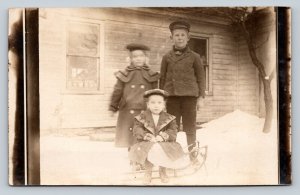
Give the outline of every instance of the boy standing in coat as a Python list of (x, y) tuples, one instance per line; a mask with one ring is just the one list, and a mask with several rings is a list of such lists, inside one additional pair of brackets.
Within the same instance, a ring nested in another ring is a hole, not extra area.
[(143, 96), (144, 92), (150, 89), (157, 88), (159, 76), (157, 72), (152, 71), (146, 63), (147, 59), (146, 52), (150, 50), (146, 45), (138, 44), (130, 44), (125, 47), (129, 50), (130, 60), (130, 65), (124, 70), (119, 71), (115, 73), (117, 80), (111, 98), (109, 109), (112, 113), (119, 112), (116, 129), (115, 142), (115, 147), (126, 147), (129, 149), (135, 142), (132, 132), (133, 123), (134, 117), (141, 113), (141, 111), (146, 109), (146, 105)]
[[(180, 127), (180, 122), (182, 117), (183, 131), (186, 132), (187, 140), (188, 145), (192, 145), (189, 148), (190, 152), (194, 146), (196, 139), (196, 116), (197, 106), (202, 104), (205, 96), (205, 79), (204, 68), (201, 62), (199, 54), (195, 53), (188, 47), (190, 24), (184, 21), (177, 21), (170, 24), (169, 28), (171, 32), (171, 38), (174, 44), (172, 50), (163, 56), (161, 67), (160, 88), (166, 90), (170, 95), (167, 104), (167, 112), (175, 116), (176, 116), (177, 125)], [(194, 158), (191, 154), (190, 158), (193, 162)]]

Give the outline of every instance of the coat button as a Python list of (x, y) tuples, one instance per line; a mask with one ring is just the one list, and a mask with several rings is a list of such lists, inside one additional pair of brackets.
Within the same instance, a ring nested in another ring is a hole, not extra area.
[(134, 114), (134, 110), (130, 110), (130, 113), (133, 114)]
[(135, 88), (135, 85), (131, 85), (131, 88)]
[(134, 130), (132, 129), (134, 128), (129, 128), (130, 131)]
[(143, 89), (146, 87), (143, 85), (139, 86)]

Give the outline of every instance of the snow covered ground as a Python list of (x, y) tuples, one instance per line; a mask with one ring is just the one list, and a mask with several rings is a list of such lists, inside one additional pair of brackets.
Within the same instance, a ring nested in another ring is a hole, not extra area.
[[(197, 137), (201, 146), (208, 145), (208, 150), (207, 159), (205, 165), (199, 171), (192, 175), (181, 177), (172, 177), (167, 185), (243, 185), (256, 184), (260, 185), (269, 184), (277, 184), (278, 166), (277, 153), (277, 129), (275, 121), (270, 133), (266, 134), (262, 132), (262, 128), (264, 120), (252, 115), (236, 110), (208, 123), (203, 124), (203, 128), (197, 131)], [(131, 169), (127, 155), (127, 149), (114, 147), (113, 142), (91, 141), (88, 136), (65, 136), (53, 135), (45, 135), (41, 137), (41, 183), (47, 185), (143, 185), (141, 179), (135, 179), (130, 173)], [(181, 144), (185, 139), (184, 134), (179, 133), (178, 140)], [(152, 185), (162, 185), (159, 179), (154, 179)], [(159, 173), (154, 173), (153, 176), (157, 177)]]

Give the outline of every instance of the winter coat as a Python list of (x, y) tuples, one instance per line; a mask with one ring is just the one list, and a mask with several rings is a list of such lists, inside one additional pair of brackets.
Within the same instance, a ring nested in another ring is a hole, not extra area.
[(169, 92), (170, 96), (191, 96), (198, 97), (200, 96), (205, 97), (205, 75), (204, 68), (202, 64), (200, 59), (200, 55), (187, 48), (181, 55), (177, 55), (174, 50), (169, 51), (165, 56), (164, 54), (161, 64), (161, 69), (160, 88)]
[(149, 151), (155, 142), (148, 141), (149, 134), (155, 137), (158, 135), (162, 136), (164, 140), (163, 142), (158, 142), (161, 146), (164, 151), (171, 160), (176, 160), (184, 155), (183, 149), (181, 148), (180, 144), (176, 142), (177, 129), (176, 119), (175, 121), (175, 116), (169, 114), (165, 112), (161, 112), (159, 118), (157, 126), (155, 126), (151, 112), (147, 110), (135, 117), (134, 125), (133, 130), (133, 134), (139, 142), (132, 146), (129, 153), (129, 157), (131, 161), (139, 163), (144, 164), (147, 157)]
[(138, 115), (141, 111), (146, 109), (146, 104), (144, 100), (143, 95), (145, 91), (150, 89), (157, 88), (158, 78), (159, 80), (159, 74), (150, 70), (148, 66), (137, 67), (130, 65), (125, 70), (116, 72), (115, 75), (117, 79), (117, 83), (115, 84), (113, 93), (112, 94), (109, 109), (114, 112), (119, 111), (116, 129), (115, 142), (115, 147), (129, 147), (136, 142), (133, 136), (132, 131), (134, 117)]
[(136, 67), (132, 65), (126, 68), (125, 70), (116, 72), (115, 75), (117, 79), (117, 83), (115, 84), (113, 93), (111, 99), (109, 110), (113, 111), (117, 111), (121, 109), (145, 109), (146, 105), (143, 96), (144, 92), (150, 89), (157, 88), (158, 86), (159, 73), (151, 70), (148, 66)]

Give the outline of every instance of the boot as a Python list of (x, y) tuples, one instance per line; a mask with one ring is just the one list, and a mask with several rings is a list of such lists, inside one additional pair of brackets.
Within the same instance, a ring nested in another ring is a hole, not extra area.
[(193, 165), (198, 165), (200, 163), (195, 152), (190, 152), (189, 156), (190, 160)]
[(197, 158), (197, 155), (194, 151), (193, 153), (193, 148), (196, 147), (196, 134), (187, 134), (187, 142), (189, 146), (188, 149), (190, 153), (189, 156), (190, 160), (192, 163), (193, 164), (197, 164), (199, 162)]
[(188, 149), (190, 153), (196, 145), (196, 134), (186, 134), (187, 142), (187, 144), (189, 145)]
[(170, 180), (169, 179), (166, 173), (166, 168), (164, 167), (159, 167), (159, 172), (160, 178), (162, 183), (166, 183)]
[(135, 162), (131, 161), (130, 160), (130, 165), (133, 171), (140, 171), (141, 169), (141, 165)]
[(145, 174), (144, 175), (143, 183), (146, 184), (150, 184), (151, 183), (152, 173), (152, 166), (150, 169), (149, 166), (146, 170)]

